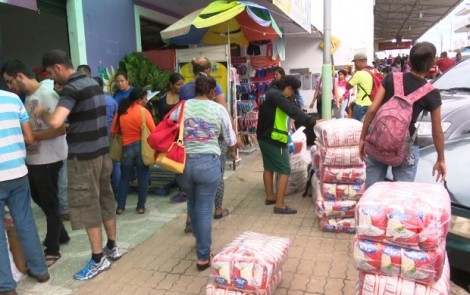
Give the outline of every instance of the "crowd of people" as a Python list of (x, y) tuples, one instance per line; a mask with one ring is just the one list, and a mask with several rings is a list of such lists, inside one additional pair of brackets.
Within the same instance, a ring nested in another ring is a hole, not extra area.
[[(52, 50), (43, 55), (41, 68), (35, 77), (21, 60), (7, 61), (0, 70), (9, 91), (0, 90), (1, 149), (0, 158), (0, 203), (10, 211), (24, 252), (29, 276), (40, 282), (49, 281), (48, 269), (61, 258), (60, 245), (69, 242), (70, 238), (62, 223), (69, 220), (73, 230), (86, 229), (92, 258), (75, 275), (76, 280), (87, 280), (107, 269), (122, 256), (117, 244), (116, 216), (125, 213), (129, 183), (136, 177), (138, 185), (137, 214), (144, 214), (149, 186), (149, 166), (143, 162), (141, 148), (141, 130), (143, 119), (151, 132), (156, 128), (155, 122), (147, 107), (149, 93), (140, 87), (134, 87), (125, 72), (118, 72), (113, 79), (117, 88), (113, 95), (103, 92), (103, 80), (99, 77), (91, 77), (91, 68), (82, 64), (75, 70), (68, 54), (61, 50)], [(222, 89), (211, 75), (211, 63), (207, 58), (197, 57), (192, 60), (194, 79), (186, 83), (178, 72), (170, 76), (167, 91), (160, 96), (156, 105), (159, 122), (166, 114), (174, 121), (184, 114), (184, 141), (187, 159), (184, 173), (176, 175), (179, 193), (171, 198), (173, 202), (187, 202), (188, 213), (184, 231), (193, 234), (196, 240), (198, 270), (203, 271), (211, 264), (212, 219), (220, 219), (231, 213), (223, 207), (224, 181), (223, 177), (226, 155), (236, 161), (237, 137)], [(423, 42), (412, 47), (409, 56), (383, 61), (388, 66), (379, 68), (384, 74), (376, 94), (372, 94), (374, 86), (373, 76), (379, 69), (368, 65), (366, 54), (357, 53), (353, 60), (355, 71), (350, 67), (339, 70), (332, 84), (332, 107), (335, 118), (348, 117), (347, 108), (352, 109), (351, 117), (364, 122), (360, 150), (367, 167), (367, 186), (384, 179), (388, 166), (367, 153), (366, 138), (379, 110), (395, 97), (395, 74), (403, 75), (404, 96), (426, 85), (430, 69), (437, 63), (441, 71), (447, 70), (451, 65), (444, 54), (435, 63), (436, 49), (431, 43)], [(299, 79), (278, 67), (275, 71), (275, 80), (269, 85), (259, 111), (257, 134), (264, 170), (265, 205), (274, 205), (273, 214), (296, 214), (297, 210), (286, 205), (284, 197), (290, 172), (288, 141), (293, 124), (313, 129), (318, 120), (303, 111), (303, 100), (298, 91), (301, 85)], [(414, 136), (416, 129), (414, 124), (423, 110), (431, 112), (433, 136), (438, 155), (433, 171), (438, 178), (445, 179), (446, 173), (440, 117), (441, 98), (439, 92), (432, 89), (413, 103), (407, 136), (411, 138), (411, 149), (401, 165), (392, 167), (394, 180), (414, 181), (419, 156)], [(16, 294), (16, 284), (11, 275), (6, 240), (0, 236), (0, 294)], [(47, 231), (42, 246), (32, 214), (30, 198), (40, 207), (46, 217)], [(112, 161), (109, 155), (109, 141), (118, 134), (122, 137), (123, 155), (120, 161)], [(311, 104), (317, 103), (317, 109), (321, 110), (321, 84), (319, 84)], [(103, 246), (102, 225), (105, 229), (106, 241)], [(392, 75), (386, 74), (389, 63), (391, 68)], [(274, 188), (274, 175), (278, 176)], [(353, 107), (352, 92), (355, 96)], [(23, 103), (18, 95), (24, 97)]]

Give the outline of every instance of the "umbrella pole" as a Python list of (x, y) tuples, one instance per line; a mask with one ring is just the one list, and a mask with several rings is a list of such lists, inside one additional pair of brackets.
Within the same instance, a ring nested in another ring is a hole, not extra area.
[(332, 73), (331, 54), (330, 50), (331, 46), (331, 0), (324, 0), (324, 40), (323, 55), (322, 78), (322, 108), (321, 113), (323, 119), (331, 119), (332, 93)]

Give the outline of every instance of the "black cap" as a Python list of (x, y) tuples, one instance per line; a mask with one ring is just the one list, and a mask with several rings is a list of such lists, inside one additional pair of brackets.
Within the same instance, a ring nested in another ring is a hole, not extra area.
[(42, 66), (44, 69), (50, 66), (57, 64), (64, 64), (69, 63), (72, 61), (71, 60), (67, 53), (62, 50), (58, 49), (56, 49), (48, 52), (43, 55), (42, 60)]

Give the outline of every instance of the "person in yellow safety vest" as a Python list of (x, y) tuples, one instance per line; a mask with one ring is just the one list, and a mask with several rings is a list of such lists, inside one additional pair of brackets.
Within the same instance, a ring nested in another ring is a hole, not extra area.
[[(314, 117), (308, 115), (295, 105), (289, 100), (300, 87), (301, 83), (298, 78), (291, 75), (287, 75), (274, 83), (274, 87), (271, 87), (266, 93), (265, 100), (260, 107), (259, 112), (257, 132), (257, 137), (262, 155), (264, 169), (263, 178), (266, 196), (265, 199), (265, 205), (270, 205), (275, 204), (274, 211), (275, 214), (296, 214), (297, 210), (286, 206), (284, 200), (288, 179), (291, 172), (288, 154), (288, 117), (290, 117), (303, 126), (312, 129), (316, 122)], [(278, 174), (276, 193), (274, 195), (274, 173)]]

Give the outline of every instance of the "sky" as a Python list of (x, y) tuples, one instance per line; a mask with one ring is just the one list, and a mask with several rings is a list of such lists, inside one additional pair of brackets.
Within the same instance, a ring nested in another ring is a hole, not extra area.
[(470, 17), (470, 15), (462, 16), (455, 16), (455, 14), (462, 10), (467, 6), (470, 8), (470, 0), (465, 0), (458, 6), (442, 20), (437, 24), (435, 25), (422, 36), (418, 41), (427, 41), (433, 43), (436, 47), (438, 54), (443, 51), (448, 51), (449, 53), (454, 50), (462, 47), (468, 45), (468, 40), (467, 33), (454, 33), (457, 23), (462, 20)]

